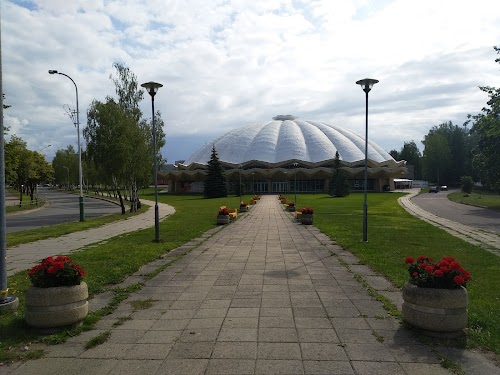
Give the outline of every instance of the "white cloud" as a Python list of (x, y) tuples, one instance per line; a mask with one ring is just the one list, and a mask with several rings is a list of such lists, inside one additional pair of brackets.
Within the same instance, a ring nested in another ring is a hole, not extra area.
[[(466, 113), (478, 113), (487, 99), (476, 87), (482, 85), (500, 86), (493, 47), (500, 39), (500, 14), (496, 0), (478, 0), (474, 2), (389, 0), (373, 2), (366, 0), (336, 1), (326, 0), (181, 0), (155, 0), (146, 2), (139, 0), (7, 0), (2, 2), (2, 46), (4, 91), (12, 107), (6, 111), (6, 122), (34, 149), (49, 144), (54, 145), (45, 151), (50, 158), (58, 149), (77, 142), (74, 127), (62, 108), (63, 104), (76, 105), (74, 86), (66, 77), (48, 75), (48, 69), (55, 69), (70, 75), (78, 85), (82, 128), (86, 122), (86, 110), (94, 98), (100, 100), (115, 93), (109, 77), (113, 72), (112, 62), (124, 62), (137, 75), (139, 82), (153, 80), (165, 84), (155, 99), (155, 107), (162, 112), (166, 124), (167, 144), (163, 151), (168, 160), (185, 159), (198, 146), (227, 131), (244, 125), (268, 121), (278, 113), (294, 114), (306, 119), (334, 123), (364, 134), (364, 95), (354, 81), (369, 76), (380, 80), (370, 95), (370, 138), (387, 150), (401, 147), (406, 140), (419, 142), (431, 127), (450, 120), (459, 125), (466, 121)], [(145, 116), (150, 117), (150, 102), (146, 94), (142, 107)]]

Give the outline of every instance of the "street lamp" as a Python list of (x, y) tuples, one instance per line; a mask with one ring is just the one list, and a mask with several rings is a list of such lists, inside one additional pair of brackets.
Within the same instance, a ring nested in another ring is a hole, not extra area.
[(49, 144), (41, 148), (38, 152), (40, 153), (45, 149), (51, 147), (51, 144)]
[(49, 70), (48, 73), (52, 75), (55, 74), (63, 75), (71, 80), (75, 87), (76, 93), (76, 121), (78, 137), (78, 147), (79, 169), (79, 183), (80, 189), (79, 200), (80, 222), (84, 222), (84, 210), (83, 187), (83, 182), (82, 165), (81, 152), (79, 122), (79, 110), (78, 93), (78, 89), (76, 84), (72, 78), (68, 75), (64, 73), (59, 72), (56, 70)]
[(296, 161), (294, 164), (293, 162), (294, 170), (294, 186), (295, 200), (295, 204), (297, 207), (297, 192), (296, 177), (297, 173), (296, 168), (298, 167), (298, 163)]
[(368, 94), (373, 86), (375, 84), (379, 82), (378, 80), (374, 79), (365, 78), (356, 82), (356, 84), (360, 85), (366, 95), (366, 106), (365, 129), (365, 153), (364, 176), (364, 194), (363, 217), (363, 241), (367, 243), (367, 210), (368, 212), (367, 203), (367, 164), (368, 142)]
[(155, 117), (154, 106), (154, 98), (159, 88), (163, 87), (163, 85), (159, 83), (153, 82), (141, 83), (141, 87), (145, 88), (148, 92), (151, 97), (152, 109), (152, 136), (153, 140), (154, 172), (154, 179), (155, 201), (155, 209), (154, 207), (155, 215), (155, 241), (159, 243), (159, 222), (158, 199), (157, 174), (157, 160), (156, 137)]
[(252, 172), (252, 190), (254, 197), (255, 195), (255, 174), (256, 173)]
[(242, 201), (242, 193), (241, 176), (241, 170), (242, 166), (240, 163), (238, 168), (239, 174), (239, 191), (240, 205)]

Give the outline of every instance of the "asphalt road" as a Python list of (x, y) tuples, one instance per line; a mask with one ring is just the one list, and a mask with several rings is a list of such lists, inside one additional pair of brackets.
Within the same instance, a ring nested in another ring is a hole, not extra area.
[(500, 234), (500, 212), (494, 210), (466, 205), (453, 202), (447, 199), (447, 194), (452, 191), (441, 191), (437, 193), (425, 193), (415, 196), (410, 200), (423, 209), (433, 214), (455, 222)]
[[(27, 211), (12, 215), (7, 215), (6, 220), (7, 233), (15, 232), (74, 221), (79, 221), (79, 202), (78, 195), (66, 193), (61, 191), (44, 188), (39, 188), (39, 197), (44, 197), (48, 202), (42, 209), (31, 211)], [(84, 206), (85, 218), (97, 217), (112, 214), (121, 213), (121, 209), (118, 205), (102, 200), (84, 197)]]

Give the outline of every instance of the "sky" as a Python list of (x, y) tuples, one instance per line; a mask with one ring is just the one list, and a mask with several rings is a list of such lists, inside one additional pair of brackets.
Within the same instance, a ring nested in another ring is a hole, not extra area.
[[(166, 143), (161, 152), (169, 163), (186, 159), (200, 147), (226, 132), (240, 127), (266, 123), (279, 114), (291, 114), (302, 120), (323, 122), (344, 127), (365, 136), (365, 94), (355, 82), (366, 77), (380, 80), (369, 94), (369, 138), (387, 151), (401, 149), (405, 142), (414, 141), (422, 152), (421, 142), (432, 127), (448, 121), (462, 127), (469, 114), (478, 114), (488, 99), (478, 86), (500, 86), (500, 69), (493, 46), (500, 46), (500, 1), (489, 0), (204, 0), (1, 0), (1, 47), (3, 90), (10, 108), (4, 111), (4, 125), (11, 127), (8, 136), (15, 134), (26, 141), (29, 149), (42, 152), (50, 162), (58, 149), (77, 144), (77, 131), (66, 110), (76, 110), (76, 93), (72, 82), (64, 76), (47, 74), (50, 68), (71, 76), (78, 88), (80, 131), (86, 126), (86, 113), (93, 99), (104, 101), (107, 95), (116, 97), (110, 75), (115, 73), (113, 62), (123, 63), (136, 75), (139, 83), (154, 81), (163, 84), (155, 97), (155, 110), (159, 110), (165, 123)], [(141, 106), (145, 118), (151, 118), (150, 95), (145, 94)]]

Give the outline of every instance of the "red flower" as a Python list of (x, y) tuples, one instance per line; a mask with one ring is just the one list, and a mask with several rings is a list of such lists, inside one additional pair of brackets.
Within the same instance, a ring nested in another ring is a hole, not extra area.
[(451, 262), (449, 267), (450, 267), (451, 270), (458, 270), (460, 268), (460, 264), (458, 262), (454, 261), (452, 262)]
[(429, 273), (433, 273), (434, 269), (434, 267), (432, 266), (426, 266), (425, 269), (425, 271)]
[(415, 278), (419, 277), (418, 276), (418, 272), (413, 272), (412, 276)]
[(410, 264), (415, 262), (415, 259), (412, 257), (407, 257), (405, 260), (405, 264)]
[(421, 262), (426, 260), (428, 258), (425, 256), (419, 256), (417, 259), (418, 262)]
[(443, 273), (442, 271), (438, 269), (439, 270), (435, 270), (434, 273), (435, 276), (440, 278), (443, 277)]
[(440, 270), (442, 271), (440, 272), (447, 273), (449, 272), (449, 268), (445, 266), (441, 266)]
[(465, 279), (461, 276), (455, 276), (453, 280), (455, 283), (455, 284), (459, 285), (463, 285), (465, 283)]

